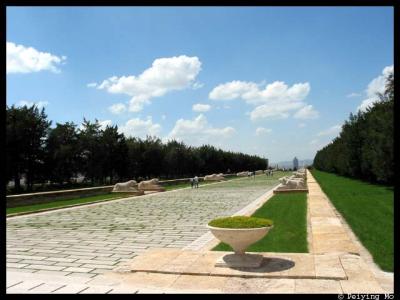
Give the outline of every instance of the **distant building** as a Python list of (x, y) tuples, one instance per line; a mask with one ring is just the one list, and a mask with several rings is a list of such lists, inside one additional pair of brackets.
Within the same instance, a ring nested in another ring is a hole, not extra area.
[(295, 157), (293, 160), (293, 169), (296, 170), (298, 169), (298, 159)]

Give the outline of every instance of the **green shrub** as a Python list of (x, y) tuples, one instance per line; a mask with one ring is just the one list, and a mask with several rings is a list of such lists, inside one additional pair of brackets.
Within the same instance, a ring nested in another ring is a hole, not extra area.
[(208, 225), (213, 227), (228, 228), (239, 228), (237, 229), (246, 228), (258, 228), (271, 226), (273, 225), (273, 221), (268, 219), (253, 217), (241, 216), (236, 216), (232, 217), (218, 218), (209, 222)]

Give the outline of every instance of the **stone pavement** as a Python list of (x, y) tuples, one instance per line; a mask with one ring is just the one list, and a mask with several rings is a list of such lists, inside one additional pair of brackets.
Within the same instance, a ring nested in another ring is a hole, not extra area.
[[(126, 273), (120, 272), (109, 273), (104, 277), (95, 279), (91, 283), (104, 284), (111, 283), (120, 288), (127, 287), (139, 289), (146, 288), (148, 292), (155, 292), (218, 293), (332, 293), (336, 294), (353, 293), (393, 293), (393, 276), (384, 276), (384, 280), (378, 276), (374, 269), (360, 254), (366, 251), (357, 240), (344, 220), (335, 209), (310, 173), (308, 173), (308, 237), (310, 253), (261, 253), (264, 257), (264, 263), (260, 268), (250, 269), (216, 268), (214, 263), (227, 252), (209, 251), (218, 241), (214, 239), (208, 241), (206, 247), (192, 249), (187, 246), (184, 250), (170, 249), (154, 249), (145, 253), (139, 257), (133, 259)], [(263, 203), (259, 201), (257, 205), (253, 204), (253, 209), (247, 209), (248, 215)], [(205, 240), (203, 235), (199, 240)]]
[[(184, 189), (101, 203), (29, 215), (7, 218), (7, 276), (12, 279), (25, 274), (32, 280), (43, 275), (49, 279), (61, 276), (66, 281), (76, 278), (82, 282), (120, 267), (139, 254), (153, 247), (184, 248), (208, 232), (206, 225), (212, 218), (232, 215), (277, 185), (277, 177), (273, 179), (260, 175), (255, 179), (243, 178), (220, 183), (205, 185), (197, 189)], [(10, 292), (19, 290), (28, 291), (18, 282), (10, 288)]]
[[(209, 219), (203, 219), (188, 208), (185, 213), (191, 213), (199, 223), (204, 222), (202, 226), (197, 226), (196, 236), (174, 247), (170, 245), (152, 245), (142, 249), (142, 254), (132, 259), (119, 259), (113, 266), (113, 272), (102, 271), (100, 275), (90, 278), (74, 277), (77, 272), (71, 271), (65, 276), (58, 275), (66, 269), (51, 273), (44, 273), (35, 269), (34, 277), (28, 274), (7, 270), (7, 292), (44, 293), (331, 293), (335, 294), (352, 293), (393, 293), (393, 274), (378, 271), (367, 257), (368, 253), (357, 240), (344, 220), (335, 209), (310, 173), (308, 173), (308, 236), (310, 253), (262, 253), (265, 263), (258, 269), (251, 270), (247, 269), (215, 268), (214, 264), (218, 258), (227, 253), (208, 250), (218, 242), (205, 230), (201, 230), (210, 218), (219, 215), (206, 200), (196, 199), (203, 205), (196, 207), (199, 211), (208, 210)], [(222, 203), (235, 208), (237, 214), (250, 214), (265, 202), (272, 195), (272, 191), (265, 193), (265, 179), (260, 177), (255, 181), (238, 181), (229, 188), (220, 184), (210, 187), (210, 194), (221, 206), (220, 214), (231, 215), (233, 211), (224, 211)], [(104, 253), (94, 259), (115, 259), (115, 253), (97, 248), (89, 253)], [(190, 198), (190, 190), (174, 196), (184, 203)], [(228, 199), (236, 196), (248, 199), (235, 206), (236, 202)], [(43, 261), (55, 261), (48, 258), (44, 252), (37, 252), (43, 256)], [(93, 270), (81, 270), (80, 274), (92, 274)], [(123, 230), (117, 230), (114, 235), (118, 238)], [(30, 264), (17, 270), (29, 270)], [(186, 220), (183, 213), (175, 222), (182, 219)], [(174, 201), (163, 206), (175, 205)], [(166, 233), (161, 233), (159, 239), (163, 237)], [(63, 259), (75, 256), (70, 254)], [(82, 263), (81, 258), (74, 261)], [(242, 195), (240, 190), (246, 190)], [(45, 274), (55, 274), (50, 277)]]
[(134, 287), (138, 289), (145, 287), (149, 290), (163, 291), (178, 290), (187, 292), (194, 291), (201, 291), (205, 293), (332, 293), (336, 294), (351, 293), (385, 293), (384, 289), (373, 279), (373, 275), (367, 266), (359, 256), (345, 253), (337, 254), (280, 253), (257, 253), (264, 256), (264, 263), (260, 268), (244, 269), (223, 268), (214, 266), (218, 258), (231, 252), (209, 251), (184, 251), (177, 249), (152, 249), (145, 254), (133, 260), (130, 268), (133, 273), (129, 274), (119, 273), (108, 274), (107, 277), (92, 280), (92, 284), (105, 284), (109, 283), (119, 287)]
[(344, 219), (335, 208), (314, 178), (311, 173), (307, 170), (307, 182), (309, 190), (308, 197), (308, 229), (309, 251), (316, 254), (333, 253), (349, 253), (358, 255), (360, 261), (362, 261), (365, 267), (363, 273), (364, 275), (359, 274), (355, 277), (345, 283), (347, 285), (359, 286), (361, 288), (368, 289), (373, 286), (380, 286), (384, 291), (393, 293), (394, 287), (394, 277), (393, 273), (383, 271), (374, 263), (371, 255), (358, 239)]
[(335, 212), (329, 200), (313, 177), (309, 171), (306, 178), (308, 178), (307, 182), (309, 191), (308, 196), (308, 222), (310, 230), (308, 233), (312, 236), (308, 239), (310, 240), (309, 251), (312, 253), (317, 253), (321, 254), (326, 253), (339, 252), (359, 254), (359, 251), (357, 247), (352, 241), (340, 218)]
[(175, 274), (185, 275), (208, 276), (223, 276), (253, 278), (275, 278), (298, 279), (321, 279), (344, 280), (348, 279), (341, 262), (341, 256), (336, 254), (330, 255), (317, 255), (306, 253), (256, 253), (263, 256), (263, 261), (261, 266), (256, 268), (238, 268), (216, 267), (215, 264), (218, 259), (226, 255), (232, 255), (232, 252), (216, 251), (207, 251), (203, 252), (187, 250), (183, 251), (179, 249), (153, 249), (148, 251), (144, 254), (132, 260), (130, 267), (131, 272)]

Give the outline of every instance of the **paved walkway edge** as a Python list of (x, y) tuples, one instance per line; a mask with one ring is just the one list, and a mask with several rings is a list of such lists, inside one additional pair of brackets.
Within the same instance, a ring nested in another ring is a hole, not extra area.
[[(311, 172), (307, 171), (308, 172), (307, 183), (313, 185), (317, 185), (320, 190), (320, 194), (327, 200), (326, 202), (336, 218), (338, 218), (347, 236), (357, 250), (356, 254), (360, 256), (369, 267), (376, 279), (383, 288), (388, 291), (393, 291), (394, 273), (390, 272), (386, 272), (380, 269), (378, 265), (373, 261), (373, 257), (361, 242), (348, 224), (344, 217), (340, 213), (336, 208), (329, 198), (324, 192), (320, 186), (317, 180), (312, 176)], [(313, 239), (311, 229), (311, 217), (308, 202), (308, 224), (310, 232), (308, 233), (309, 237), (310, 252), (313, 253), (314, 252), (313, 245)], [(313, 196), (309, 194), (307, 199), (309, 203), (309, 198)]]

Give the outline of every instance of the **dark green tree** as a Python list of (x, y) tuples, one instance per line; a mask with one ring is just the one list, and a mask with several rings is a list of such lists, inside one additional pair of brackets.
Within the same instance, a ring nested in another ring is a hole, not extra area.
[(51, 129), (47, 140), (46, 153), (47, 151), (46, 167), (48, 178), (52, 181), (62, 184), (65, 182), (70, 182), (72, 177), (78, 173), (80, 166), (80, 157), (78, 135), (75, 124), (68, 122), (64, 124), (57, 123), (55, 128)]
[(21, 191), (20, 178), (25, 174), (27, 189), (32, 190), (33, 184), (36, 179), (43, 179), (46, 174), (44, 174), (45, 144), (51, 122), (47, 120), (47, 116), (44, 111), (44, 107), (40, 112), (36, 105), (19, 107), (12, 106), (6, 108), (6, 153), (7, 161), (6, 172), (8, 179), (13, 178), (16, 191)]
[(121, 179), (127, 177), (128, 149), (124, 135), (118, 132), (118, 126), (107, 126), (102, 132), (100, 138), (100, 143), (99, 147), (102, 147), (101, 153), (105, 154), (101, 157), (102, 163), (102, 171), (103, 175), (109, 178), (109, 183), (113, 183), (115, 178)]
[(81, 163), (81, 170), (85, 177), (86, 178), (90, 179), (91, 183), (95, 184), (102, 181), (104, 179), (103, 168), (103, 158), (105, 154), (105, 150), (101, 143), (101, 137), (102, 133), (100, 129), (101, 126), (96, 118), (95, 123), (84, 119), (82, 126), (83, 127), (78, 134), (79, 138), (79, 150)]
[(377, 101), (363, 112), (359, 112), (355, 115), (351, 114), (349, 120), (345, 122), (339, 137), (335, 139), (328, 145), (318, 151), (314, 159), (314, 167), (324, 171), (333, 172), (343, 175), (375, 182), (390, 184), (394, 184), (394, 113), (394, 78), (392, 73), (387, 78), (385, 92), (377, 95)]

